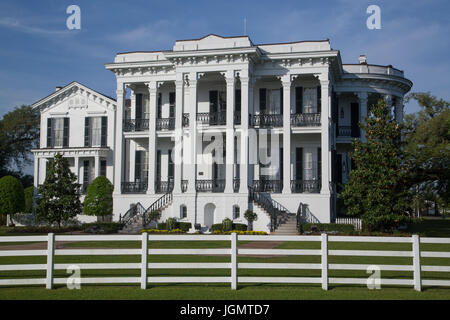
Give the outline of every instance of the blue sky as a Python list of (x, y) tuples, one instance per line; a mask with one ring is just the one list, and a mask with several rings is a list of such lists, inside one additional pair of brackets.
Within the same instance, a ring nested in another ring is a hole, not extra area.
[[(212, 33), (226, 36), (243, 35), (244, 17), (247, 21), (247, 33), (255, 44), (260, 43), (324, 39), (329, 37), (333, 49), (340, 49), (343, 63), (356, 63), (359, 54), (366, 54), (369, 63), (386, 65), (390, 64), (405, 71), (405, 75), (414, 82), (413, 91), (430, 91), (435, 95), (449, 100), (450, 75), (450, 20), (448, 15), (450, 4), (449, 0), (383, 1), (340, 0), (336, 1), (236, 1), (232, 0), (184, 1), (167, 0), (163, 1), (140, 0), (130, 1), (99, 0), (81, 1), (42, 0), (32, 1), (2, 0), (0, 4), (0, 116), (21, 104), (30, 104), (51, 93), (57, 85), (65, 85), (75, 80), (103, 93), (115, 97), (115, 81), (113, 73), (104, 69), (104, 63), (112, 62), (117, 52), (147, 50), (171, 49), (175, 40), (197, 38)], [(381, 7), (381, 30), (368, 30), (366, 26), (366, 7), (375, 3)], [(66, 25), (66, 7), (76, 3), (81, 9), (81, 30), (67, 30)], [(406, 113), (417, 111), (417, 105), (407, 105)]]

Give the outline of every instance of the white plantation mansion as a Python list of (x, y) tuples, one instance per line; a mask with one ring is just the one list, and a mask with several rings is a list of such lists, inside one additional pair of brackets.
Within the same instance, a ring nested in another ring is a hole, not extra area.
[(39, 149), (33, 150), (35, 158), (35, 187), (44, 182), (47, 161), (59, 152), (66, 157), (84, 189), (97, 175), (106, 175), (114, 185), (114, 220), (135, 214), (143, 216), (156, 209), (162, 210), (162, 221), (171, 217), (207, 228), (227, 217), (238, 223), (247, 223), (243, 213), (249, 208), (259, 215), (253, 230), (272, 231), (303, 207), (316, 220), (324, 223), (333, 222), (338, 210), (336, 203), (337, 185), (345, 183), (352, 165), (347, 153), (351, 151), (351, 139), (364, 137), (357, 124), (367, 116), (369, 107), (382, 97), (392, 109), (393, 115), (401, 122), (403, 115), (403, 97), (412, 88), (412, 82), (404, 77), (403, 72), (393, 67), (367, 64), (365, 56), (360, 56), (358, 64), (342, 64), (340, 52), (331, 48), (329, 40), (254, 45), (248, 36), (223, 37), (212, 34), (199, 39), (178, 40), (170, 51), (120, 53), (105, 67), (117, 76), (116, 100), (101, 94), (74, 81), (32, 105), (41, 110), (41, 137)]

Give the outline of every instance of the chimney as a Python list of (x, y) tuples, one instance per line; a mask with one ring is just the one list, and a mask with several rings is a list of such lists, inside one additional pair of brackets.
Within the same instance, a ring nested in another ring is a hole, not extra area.
[(60, 86), (56, 86), (55, 92), (60, 90), (61, 89), (63, 88)]
[(359, 62), (359, 64), (367, 64), (367, 60), (366, 55), (360, 55), (358, 60)]

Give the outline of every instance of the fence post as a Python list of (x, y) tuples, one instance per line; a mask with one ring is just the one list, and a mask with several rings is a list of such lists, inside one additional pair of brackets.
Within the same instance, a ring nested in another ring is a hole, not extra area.
[(232, 290), (236, 290), (237, 288), (237, 243), (238, 237), (237, 233), (232, 233), (231, 236), (231, 286)]
[(324, 232), (321, 236), (321, 255), (322, 275), (322, 289), (324, 290), (328, 290), (328, 243), (327, 245), (328, 239), (328, 235)]
[(147, 283), (148, 263), (148, 234), (149, 233), (145, 232), (141, 235), (142, 242), (141, 247), (141, 289), (146, 289), (147, 287)]
[(412, 235), (412, 239), (413, 259), (413, 265), (414, 273), (413, 271), (414, 279), (414, 289), (417, 291), (421, 291), (421, 272), (420, 251), (420, 240), (419, 235)]
[(54, 260), (54, 252), (55, 248), (54, 243), (55, 237), (54, 233), (50, 233), (48, 234), (47, 245), (47, 258), (46, 279), (46, 289), (52, 289), (53, 287), (53, 280)]

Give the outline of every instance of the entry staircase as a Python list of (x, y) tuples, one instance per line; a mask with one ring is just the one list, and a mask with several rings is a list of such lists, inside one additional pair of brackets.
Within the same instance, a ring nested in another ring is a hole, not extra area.
[(124, 227), (118, 233), (123, 233), (132, 234), (139, 233), (139, 231), (147, 226), (151, 221), (149, 221), (148, 216), (152, 211), (158, 210), (162, 211), (166, 208), (172, 203), (173, 197), (171, 192), (163, 195), (154, 202), (146, 209), (143, 206), (140, 202), (137, 203), (130, 207), (130, 208), (124, 215), (119, 217), (119, 222), (123, 223)]
[(249, 186), (249, 201), (251, 201), (259, 208), (269, 215), (271, 222), (270, 228), (271, 234), (282, 235), (294, 235), (298, 234), (298, 229), (297, 216), (291, 212), (281, 204), (262, 192), (256, 192), (253, 188)]

